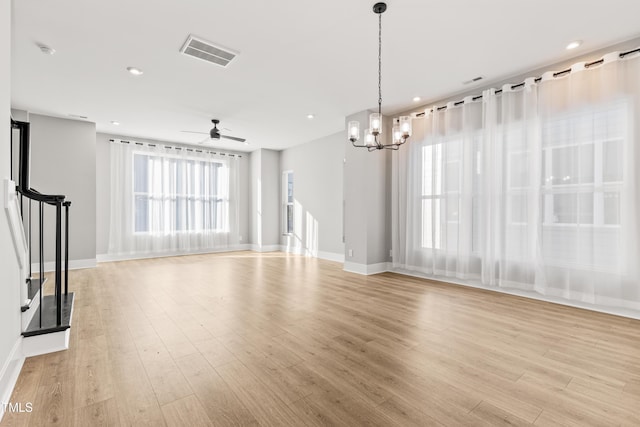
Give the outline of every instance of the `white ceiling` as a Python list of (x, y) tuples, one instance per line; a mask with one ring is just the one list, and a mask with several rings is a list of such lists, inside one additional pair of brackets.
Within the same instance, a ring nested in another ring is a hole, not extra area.
[[(78, 113), (97, 123), (97, 131), (186, 143), (198, 142), (202, 136), (185, 134), (180, 130), (209, 131), (211, 118), (219, 118), (232, 135), (247, 138), (251, 146), (223, 140), (217, 145), (228, 149), (251, 151), (257, 148), (283, 149), (343, 130), (345, 116), (377, 106), (377, 17), (371, 10), (374, 0), (324, 0), (318, 3), (302, 0), (243, 1), (235, 0), (13, 0), (12, 107), (62, 117)], [(422, 96), (425, 104), (469, 88), (461, 83), (479, 75), (490, 81), (513, 75), (640, 35), (638, 24), (640, 0), (585, 1), (581, 0), (390, 0), (383, 18), (383, 111), (390, 114), (411, 108), (413, 96)], [(179, 50), (190, 33), (241, 53), (227, 69), (179, 54)], [(58, 51), (54, 56), (43, 55), (34, 43), (45, 43)], [(569, 52), (563, 48), (574, 38), (585, 41), (579, 49)], [(136, 78), (124, 70), (130, 65), (144, 69), (144, 75)], [(306, 118), (308, 112), (316, 115), (314, 121)], [(116, 127), (110, 123), (113, 119), (122, 123)]]

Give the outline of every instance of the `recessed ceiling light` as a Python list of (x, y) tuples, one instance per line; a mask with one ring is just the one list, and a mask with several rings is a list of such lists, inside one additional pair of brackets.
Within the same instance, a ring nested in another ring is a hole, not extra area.
[(133, 75), (138, 76), (143, 74), (143, 71), (135, 67), (127, 67), (127, 71)]
[(250, 143), (248, 142), (244, 142), (244, 145), (250, 145)]
[(415, 102), (418, 102), (422, 99), (418, 96), (417, 96), (413, 98), (414, 103)]
[(314, 119), (315, 117), (315, 115), (313, 114), (308, 114), (307, 117), (309, 119)]
[(571, 50), (576, 48), (580, 46), (582, 43), (582, 41), (578, 40), (577, 40), (569, 43), (566, 47), (567, 50)]
[(111, 121), (111, 124), (116, 126), (120, 125), (120, 122), (116, 121)]
[(55, 49), (54, 49), (49, 46), (43, 44), (37, 43), (37, 45), (41, 52), (45, 54), (52, 55), (56, 53)]

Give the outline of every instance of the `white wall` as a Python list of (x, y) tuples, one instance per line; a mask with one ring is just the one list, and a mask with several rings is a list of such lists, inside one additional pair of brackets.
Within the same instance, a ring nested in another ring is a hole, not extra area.
[[(4, 180), (10, 178), (10, 161), (11, 133), (9, 129), (10, 117), (10, 70), (11, 56), (10, 52), (11, 40), (11, 1), (0, 1), (0, 116), (3, 124), (0, 130), (0, 200), (2, 206), (0, 213), (0, 403), (7, 403), (24, 360), (21, 355), (20, 344), (21, 324), (19, 270), (17, 259), (14, 251), (4, 204), (5, 193)], [(3, 405), (0, 405), (0, 420), (3, 414)]]
[[(132, 140), (160, 145), (169, 143), (165, 142), (141, 138), (132, 138), (120, 135), (97, 133), (96, 138), (95, 188), (96, 198), (95, 202), (96, 214), (96, 227), (95, 231), (96, 241), (96, 254), (101, 255), (106, 255), (108, 251), (110, 219), (110, 190), (111, 186), (110, 167), (110, 139)], [(250, 162), (248, 153), (234, 153), (241, 155), (240, 164), (240, 192), (239, 209), (240, 215), (239, 234), (242, 238), (241, 243), (248, 243), (250, 239), (251, 229), (249, 211), (251, 190), (250, 185)], [(170, 142), (170, 145), (181, 145)]]
[[(96, 141), (95, 124), (90, 122), (58, 118), (34, 114), (29, 114), (31, 137), (31, 155), (30, 186), (43, 194), (61, 194), (66, 196), (66, 200), (71, 201), (69, 228), (69, 252), (70, 266), (90, 266), (95, 263), (96, 255), (95, 231), (96, 227)], [(45, 205), (45, 262), (55, 262), (55, 207)], [(32, 248), (38, 248), (37, 204), (33, 203), (32, 223), (33, 229)], [(36, 249), (32, 256), (32, 262), (38, 262), (39, 257)], [(64, 222), (64, 208), (61, 216)]]
[[(282, 236), (281, 243), (288, 251), (312, 256), (329, 257), (336, 260), (344, 259), (343, 226), (343, 176), (345, 149), (347, 142), (343, 131), (317, 140), (282, 151), (280, 159), (280, 194), (282, 190), (283, 171), (293, 171), (294, 181), (294, 232), (292, 236)], [(283, 195), (279, 194), (280, 209), (282, 218)]]

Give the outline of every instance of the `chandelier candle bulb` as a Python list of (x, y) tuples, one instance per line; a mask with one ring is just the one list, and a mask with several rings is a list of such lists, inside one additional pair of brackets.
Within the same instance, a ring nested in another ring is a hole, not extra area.
[(352, 121), (348, 123), (349, 134), (349, 138), (351, 142), (355, 142), (359, 140), (360, 139), (360, 135), (359, 122), (357, 121)]
[(412, 128), (411, 117), (409, 116), (401, 116), (399, 119), (400, 127), (402, 134), (402, 135), (405, 139), (411, 136), (412, 132)]
[(381, 114), (379, 113), (374, 113), (370, 114), (370, 130), (373, 135), (376, 136), (381, 133), (382, 129), (381, 122)]
[(366, 129), (365, 132), (365, 139), (364, 141), (366, 146), (370, 147), (374, 145), (374, 140), (375, 140), (374, 136), (370, 131), (370, 129)]
[(393, 143), (396, 144), (400, 144), (402, 141), (402, 133), (399, 125), (395, 124), (397, 125), (394, 125), (392, 131), (393, 139)]

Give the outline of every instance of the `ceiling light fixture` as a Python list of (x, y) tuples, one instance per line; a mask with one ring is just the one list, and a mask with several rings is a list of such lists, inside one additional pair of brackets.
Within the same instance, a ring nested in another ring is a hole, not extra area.
[(138, 76), (142, 75), (143, 73), (143, 71), (142, 70), (135, 67), (127, 67), (127, 71), (133, 75)]
[(413, 98), (413, 102), (418, 102), (422, 99), (418, 96), (417, 96)]
[(120, 125), (120, 122), (116, 121), (111, 121), (111, 124), (116, 126)]
[(380, 2), (373, 5), (373, 12), (378, 15), (379, 20), (378, 49), (378, 112), (370, 114), (369, 121), (369, 129), (364, 130), (364, 144), (356, 144), (360, 137), (360, 122), (351, 120), (348, 124), (348, 137), (354, 147), (362, 148), (366, 148), (370, 151), (386, 149), (398, 150), (400, 145), (404, 144), (411, 135), (412, 129), (411, 120), (411, 116), (403, 116), (393, 119), (392, 138), (391, 143), (384, 143), (381, 138), (383, 117), (381, 113), (382, 96), (381, 93), (381, 77), (382, 27), (381, 15), (386, 11), (387, 7), (386, 3)]
[(307, 117), (309, 119), (314, 119), (315, 117), (315, 115), (313, 114), (308, 114)]
[(580, 46), (582, 43), (582, 41), (578, 40), (577, 40), (569, 43), (566, 47), (567, 50), (571, 50), (576, 48)]

